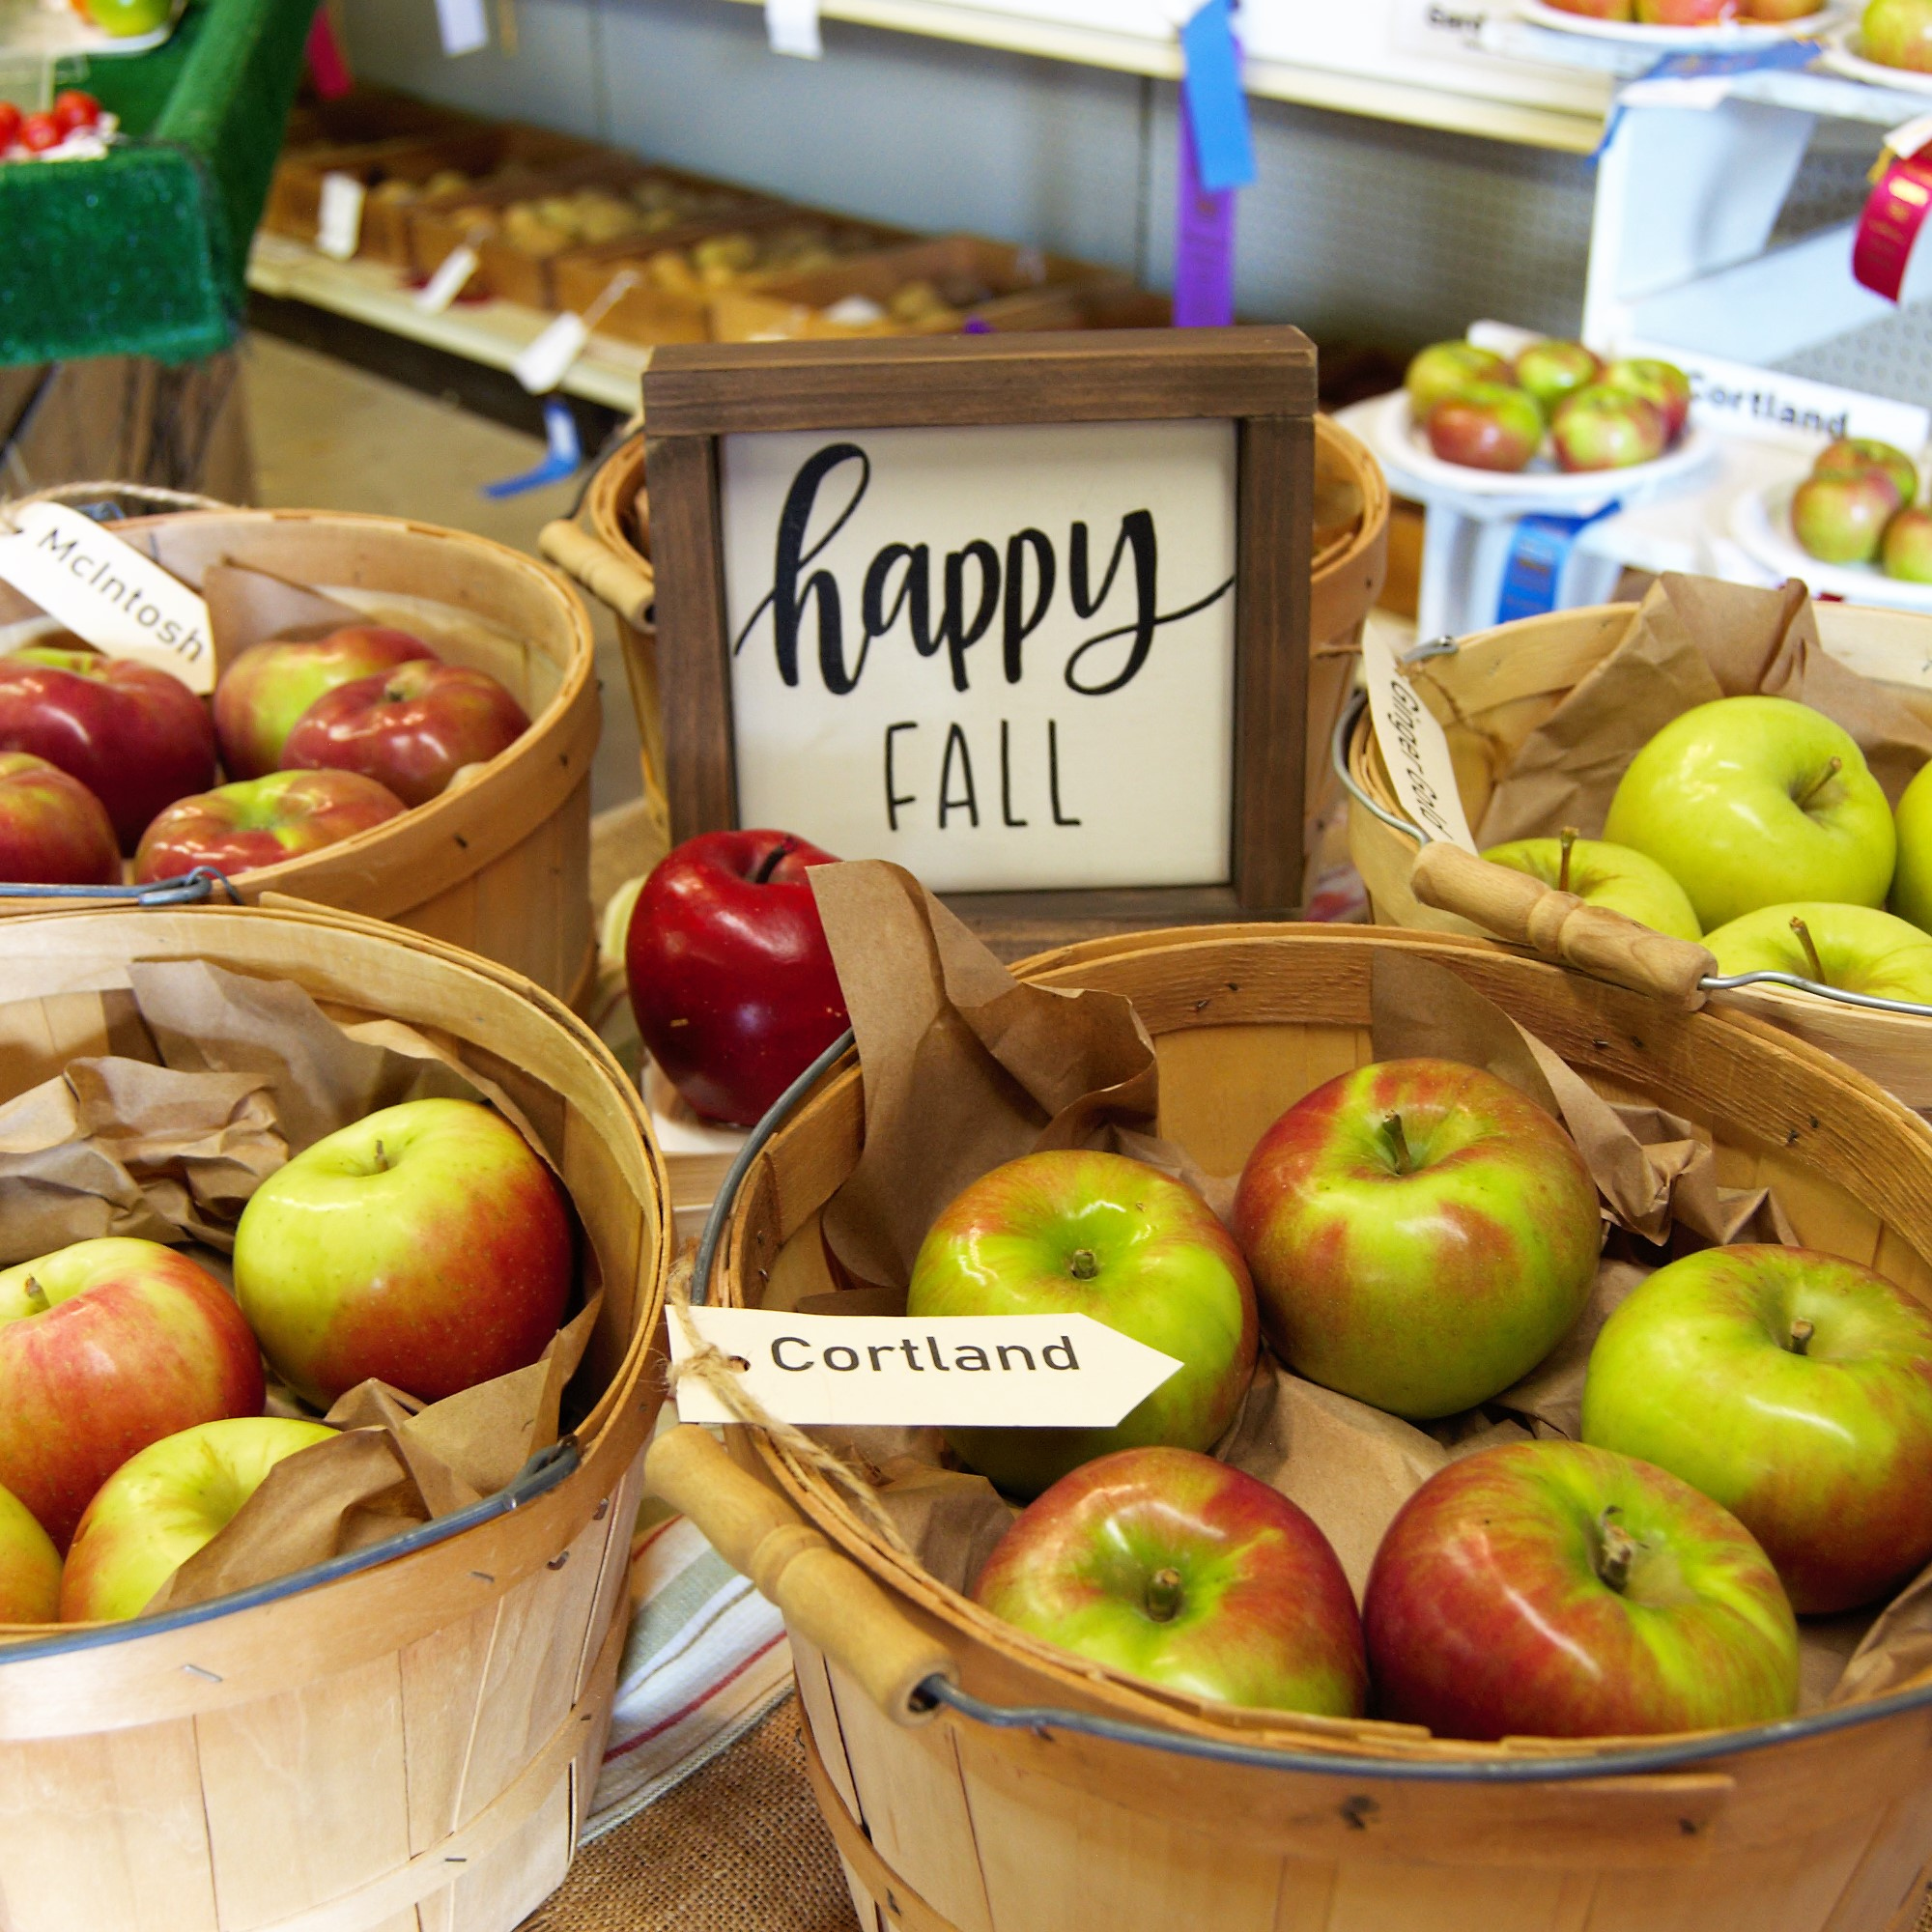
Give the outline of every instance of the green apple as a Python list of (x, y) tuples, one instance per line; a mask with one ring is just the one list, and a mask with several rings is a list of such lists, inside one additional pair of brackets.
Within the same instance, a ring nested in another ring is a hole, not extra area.
[(1785, 972), (1846, 991), (1932, 1005), (1932, 934), (1889, 913), (1874, 908), (1828, 902), (1798, 902), (1757, 909), (1707, 934), (1704, 941), (1723, 976), (1764, 971)]
[(1764, 1546), (1800, 1613), (1834, 1613), (1873, 1601), (1932, 1559), (1932, 1314), (1904, 1291), (1857, 1262), (1799, 1248), (1745, 1245), (1702, 1250), (1657, 1270), (1614, 1311), (1593, 1346), (1586, 1376), (1580, 1427), (1586, 1442), (1657, 1463), (1730, 1510)]
[(1926, 765), (1914, 778), (1901, 796), (1895, 813), (1897, 860), (1889, 904), (1892, 912), (1924, 931), (1932, 934), (1932, 764)]
[(247, 1417), (198, 1425), (151, 1444), (123, 1464), (96, 1493), (76, 1531), (62, 1582), (60, 1611), (62, 1621), (115, 1621), (138, 1616), (178, 1569), (226, 1527), (278, 1462), (338, 1434), (321, 1422), (282, 1417)]
[(1890, 809), (1853, 737), (1821, 712), (1779, 696), (1743, 696), (1718, 699), (1686, 711), (1659, 731), (1634, 757), (1618, 784), (1604, 831), (1606, 840), (1636, 849), (1663, 867), (1682, 886), (1706, 932), (1760, 907), (1803, 900), (1881, 906), (1891, 880), (1896, 843)]
[(87, 15), (102, 31), (113, 37), (124, 38), (150, 33), (167, 24), (173, 13), (173, 0), (83, 0)]
[(1698, 920), (1683, 888), (1660, 865), (1636, 850), (1603, 841), (1581, 839), (1567, 830), (1560, 838), (1521, 839), (1486, 849), (1483, 856), (1491, 862), (1520, 871), (1591, 903), (1615, 911), (1660, 933), (1693, 941), (1702, 935)]

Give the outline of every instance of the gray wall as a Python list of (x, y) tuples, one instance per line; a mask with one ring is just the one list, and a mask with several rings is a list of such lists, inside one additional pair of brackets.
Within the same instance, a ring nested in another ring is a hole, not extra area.
[[(661, 159), (912, 228), (968, 230), (1121, 266), (1154, 287), (1167, 287), (1173, 230), (1175, 88), (1135, 76), (828, 22), (822, 63), (775, 57), (766, 47), (761, 8), (711, 0), (517, 0), (520, 52), (442, 56), (430, 0), (340, 0), (352, 59), (363, 77), (476, 109), (594, 136)], [(1488, 315), (1563, 333), (1578, 326), (1591, 204), (1590, 163), (1577, 157), (1269, 102), (1253, 104), (1260, 180), (1240, 198), (1237, 302), (1248, 319), (1294, 321), (1320, 339), (1406, 349)]]

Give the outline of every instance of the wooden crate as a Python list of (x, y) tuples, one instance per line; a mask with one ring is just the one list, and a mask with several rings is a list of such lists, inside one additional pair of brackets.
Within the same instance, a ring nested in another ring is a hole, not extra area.
[[(758, 1431), (734, 1431), (752, 1484), (696, 1430), (663, 1436), (646, 1474), (786, 1607), (818, 1794), (869, 1932), (1163, 1932), (1176, 1925), (1260, 1932), (1909, 1932), (1932, 1857), (1932, 1681), (1819, 1718), (1683, 1741), (1690, 1762), (1634, 1774), (1582, 1740), (1447, 1743), (1406, 1725), (1240, 1711), (1167, 1694), (1087, 1662), (1001, 1622), (888, 1547), (822, 1477), (781, 1460)], [(1126, 994), (1154, 1040), (1161, 1066), (1161, 1129), (1213, 1174), (1232, 1174), (1277, 1114), (1321, 1081), (1369, 1058), (1371, 967), (1394, 950), (1446, 968), (1537, 1034), (1603, 1094), (1652, 1101), (1692, 1120), (1714, 1140), (1727, 1185), (1776, 1184), (1802, 1242), (1866, 1263), (1932, 1303), (1932, 1132), (1894, 1098), (1820, 1052), (1746, 1014), (1682, 1011), (1476, 940), (1395, 930), (1270, 925), (1137, 934), (1042, 955), (1017, 970), (1035, 983)], [(728, 1218), (719, 1286), (733, 1304), (831, 1292), (819, 1210), (855, 1166), (864, 1130), (860, 1074), (850, 1060), (825, 1079), (762, 1151)], [(919, 1705), (911, 1693), (936, 1669), (985, 1701), (1128, 1720), (1175, 1741), (1295, 1752), (1293, 1765), (1231, 1763), (1035, 1722), (1008, 1730)]]
[[(235, 883), (246, 899), (284, 895), (392, 922), (484, 954), (575, 1004), (586, 995), (596, 971), (588, 885), (590, 775), (600, 722), (589, 616), (572, 586), (555, 572), (516, 551), (473, 535), (397, 519), (341, 513), (281, 510), (178, 513), (126, 521), (116, 530), (191, 584), (212, 562), (251, 565), (337, 598), (382, 621), (420, 632), (442, 657), (487, 669), (511, 689), (532, 720), (529, 730), (467, 783), (396, 819), (317, 852), (239, 875)], [(34, 617), (34, 607), (0, 585), (0, 627)]]
[(591, 1799), (621, 1650), (639, 1458), (662, 1394), (662, 1358), (655, 1352), (668, 1259), (667, 1183), (633, 1092), (589, 1031), (554, 1000), (516, 976), (417, 936), (321, 909), (118, 909), (0, 920), (0, 1010), (27, 1001), (40, 1021), (7, 1057), (8, 1099), (82, 1054), (101, 1052), (101, 1018), (125, 993), (130, 960), (205, 959), (250, 976), (293, 981), (336, 1009), (435, 1030), (518, 1104), (558, 1168), (578, 1208), (605, 1296), (585, 1371), (595, 1397), (576, 1435), (580, 1462), (561, 1481), (508, 1513), (317, 1588), (288, 1583), (127, 1625), (0, 1631), (0, 1751), (11, 1773), (0, 1804), (0, 1922), (13, 1932), (508, 1932), (562, 1880)]

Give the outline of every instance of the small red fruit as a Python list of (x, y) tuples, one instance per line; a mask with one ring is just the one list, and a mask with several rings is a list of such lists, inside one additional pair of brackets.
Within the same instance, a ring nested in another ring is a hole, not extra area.
[(24, 117), (19, 128), (17, 137), (19, 143), (30, 153), (40, 154), (58, 146), (65, 139), (65, 132), (51, 112), (35, 112)]
[(4, 153), (16, 142), (22, 119), (20, 109), (11, 101), (0, 100), (0, 153)]
[(100, 105), (94, 97), (81, 90), (66, 90), (55, 97), (51, 111), (56, 124), (65, 134), (97, 127), (100, 118)]

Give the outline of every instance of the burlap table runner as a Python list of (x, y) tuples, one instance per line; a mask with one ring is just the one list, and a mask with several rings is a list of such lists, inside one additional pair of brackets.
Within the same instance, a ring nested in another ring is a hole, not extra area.
[(796, 1699), (788, 1698), (745, 1737), (653, 1805), (581, 1851), (562, 1888), (526, 1922), (522, 1932), (859, 1932), (841, 1869), (807, 1781)]

